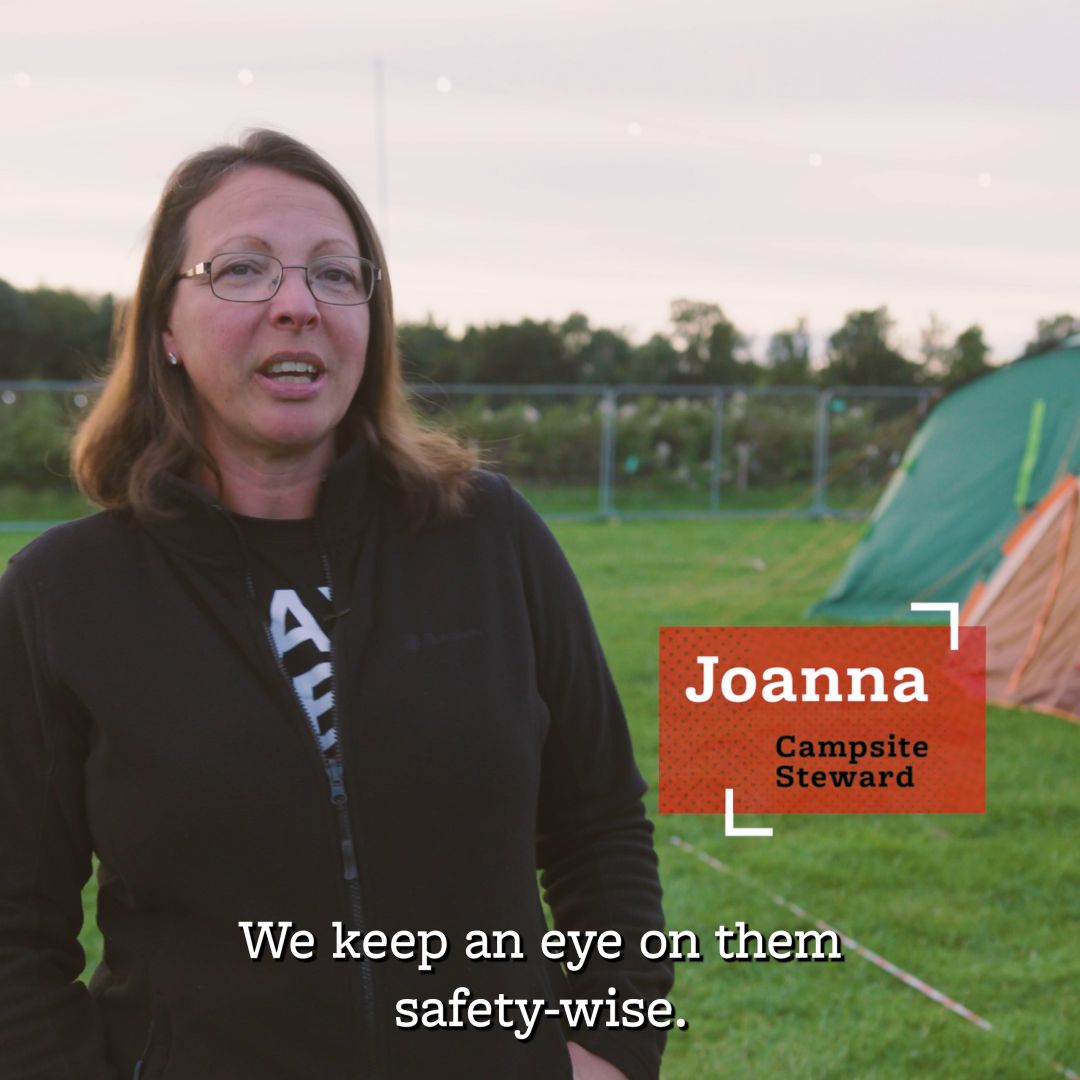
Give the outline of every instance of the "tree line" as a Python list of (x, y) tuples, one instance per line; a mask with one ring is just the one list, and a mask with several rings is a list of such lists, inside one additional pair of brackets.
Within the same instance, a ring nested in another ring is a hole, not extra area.
[[(434, 320), (399, 324), (399, 338), (408, 379), (436, 383), (701, 384), (933, 386), (949, 391), (991, 370), (990, 351), (980, 326), (974, 323), (952, 338), (937, 316), (931, 316), (915, 355), (905, 355), (895, 342), (894, 324), (886, 307), (852, 311), (827, 339), (823, 366), (811, 364), (812, 340), (805, 318), (769, 336), (763, 352), (755, 356), (751, 341), (714, 303), (679, 298), (671, 303), (668, 328), (635, 345), (620, 330), (592, 325), (586, 315), (576, 311), (561, 322), (531, 320), (469, 327), (458, 337)], [(84, 379), (104, 372), (110, 352), (113, 327), (119, 306), (111, 295), (96, 297), (46, 288), (19, 290), (0, 279), (0, 378)], [(1045, 353), (1080, 329), (1080, 319), (1067, 313), (1040, 319), (1022, 357)]]

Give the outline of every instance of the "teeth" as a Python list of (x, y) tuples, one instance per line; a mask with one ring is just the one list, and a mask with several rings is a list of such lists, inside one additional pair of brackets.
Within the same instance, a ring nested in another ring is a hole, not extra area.
[[(290, 360), (279, 360), (270, 365), (266, 372), (270, 377), (280, 377), (295, 374), (315, 379), (318, 373), (316, 366), (306, 361)], [(307, 378), (300, 380), (290, 378), (286, 381), (307, 381)]]

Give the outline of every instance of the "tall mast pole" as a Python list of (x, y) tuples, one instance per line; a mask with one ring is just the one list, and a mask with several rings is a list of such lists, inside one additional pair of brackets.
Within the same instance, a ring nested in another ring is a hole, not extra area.
[(377, 187), (381, 220), (379, 224), (379, 230), (385, 243), (389, 225), (386, 138), (386, 112), (384, 67), (382, 57), (374, 58), (376, 150)]

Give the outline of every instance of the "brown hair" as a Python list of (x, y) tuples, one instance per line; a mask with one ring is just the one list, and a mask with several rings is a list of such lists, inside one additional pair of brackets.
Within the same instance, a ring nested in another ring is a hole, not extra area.
[(157, 481), (165, 471), (192, 478), (206, 468), (221, 486), (220, 472), (200, 436), (197, 403), (189, 380), (168, 368), (161, 335), (169, 317), (173, 290), (186, 244), (186, 225), (191, 210), (231, 172), (249, 165), (269, 166), (320, 185), (336, 198), (352, 222), (364, 254), (384, 270), (370, 303), (370, 328), (364, 377), (337, 431), (339, 451), (359, 438), (365, 439), (383, 479), (399, 492), (413, 525), (461, 513), (477, 454), (447, 435), (422, 428), (408, 403), (399, 357), (385, 257), (371, 221), (352, 188), (334, 167), (304, 144), (280, 132), (260, 129), (247, 132), (237, 145), (224, 144), (193, 155), (181, 163), (167, 181), (154, 217), (135, 295), (123, 313), (115, 359), (98, 400), (76, 434), (72, 450), (73, 471), (80, 489), (93, 501), (104, 508), (130, 508), (140, 513), (167, 513)]

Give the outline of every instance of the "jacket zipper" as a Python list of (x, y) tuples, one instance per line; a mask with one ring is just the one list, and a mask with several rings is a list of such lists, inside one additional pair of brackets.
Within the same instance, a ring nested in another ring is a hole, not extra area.
[[(345, 864), (345, 878), (353, 929), (363, 933), (365, 925), (353, 832), (348, 810), (348, 800), (344, 780), (344, 725), (339, 723), (340, 715), (337, 691), (337, 618), (329, 632), (330, 650), (330, 679), (334, 705), (338, 744), (338, 760), (327, 765), (331, 788), (331, 799), (337, 809), (340, 836)], [(380, 1073), (376, 1048), (378, 1037), (375, 1015), (373, 977), (370, 962), (365, 959), (351, 966), (359, 975), (361, 1003), (366, 1024), (370, 1035), (367, 1050), (367, 1058), (371, 1077), (377, 1077)], [(336, 592), (334, 588), (330, 564), (317, 519), (315, 527), (317, 545), (331, 602), (337, 607)]]
[[(345, 785), (345, 729), (338, 721), (337, 670), (337, 619), (327, 635), (330, 640), (330, 692), (334, 697), (334, 717), (338, 738), (338, 760), (327, 763), (327, 776), (330, 782), (330, 799), (337, 810), (342, 852), (345, 856), (346, 874), (346, 885), (349, 895), (349, 913), (352, 917), (352, 930), (364, 930), (364, 908), (360, 891), (360, 877), (356, 865), (356, 848), (352, 833), (352, 822), (349, 817), (349, 797)], [(360, 966), (361, 1000), (373, 1043), (377, 1035), (375, 1024), (375, 991), (370, 964), (362, 959)], [(315, 536), (331, 603), (337, 606), (334, 589), (334, 581), (321, 531), (316, 521)], [(370, 1061), (375, 1062), (375, 1054), (369, 1054)]]
[[(337, 688), (337, 617), (328, 635), (330, 642), (330, 693), (334, 694), (334, 723), (337, 728), (338, 759), (327, 763), (327, 776), (330, 782), (330, 798), (338, 813), (338, 833), (346, 869), (345, 878), (353, 929), (364, 933), (364, 908), (360, 888), (360, 877), (356, 864), (356, 848), (352, 833), (352, 822), (349, 817), (349, 797), (345, 784), (345, 726), (339, 723), (340, 715)], [(368, 1076), (380, 1076), (379, 1057), (376, 1051), (379, 1034), (375, 1019), (375, 988), (371, 964), (365, 959), (360, 961), (359, 968), (354, 960), (350, 970), (359, 976), (361, 1005), (368, 1034), (366, 1049)], [(315, 542), (318, 548), (330, 601), (337, 609), (336, 592), (321, 528), (315, 518)]]
[[(334, 809), (348, 903), (348, 929), (363, 934), (365, 930), (354, 837), (348, 811), (348, 799), (344, 781), (344, 768), (339, 758), (343, 756), (342, 729), (337, 716), (335, 628), (330, 633), (331, 690), (335, 709), (335, 723), (338, 733), (339, 761), (330, 762), (322, 752), (317, 723), (313, 723), (297, 697), (290, 678), (274, 645), (271, 630), (257, 609), (257, 599), (251, 570), (245, 570), (245, 588), (247, 596), (256, 609), (274, 665), (286, 684), (292, 702), (313, 734), (313, 745), (322, 765), (328, 783), (331, 804)], [(350, 970), (358, 974), (359, 994), (368, 1035), (365, 1048), (367, 1061), (364, 1075), (377, 1078), (381, 1075), (375, 1052), (376, 1028), (372, 974), (367, 960), (350, 962)], [(321, 537), (316, 525), (319, 553), (331, 598), (334, 594), (329, 565)], [(243, 541), (237, 529), (237, 537), (243, 547)]]

